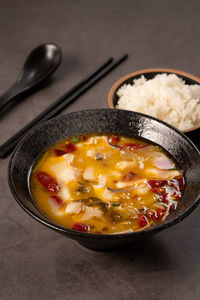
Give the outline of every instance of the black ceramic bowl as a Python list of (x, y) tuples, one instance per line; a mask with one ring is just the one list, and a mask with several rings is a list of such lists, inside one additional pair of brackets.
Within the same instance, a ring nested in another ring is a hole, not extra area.
[[(182, 79), (183, 79), (186, 84), (200, 84), (200, 78), (197, 77), (191, 74), (179, 70), (171, 69), (159, 68), (156, 68), (152, 69), (146, 69), (137, 71), (124, 76), (116, 82), (114, 83), (109, 92), (108, 97), (108, 106), (111, 108), (116, 108), (119, 98), (117, 94), (117, 92), (122, 85), (127, 84), (133, 84), (133, 80), (140, 78), (142, 75), (147, 79), (152, 79), (158, 74), (166, 73), (167, 74), (175, 74)], [(183, 131), (185, 133), (191, 132), (195, 130), (200, 129), (200, 123), (198, 124), (197, 124), (193, 127)]]
[[(176, 224), (190, 213), (198, 205), (200, 198), (200, 154), (196, 148), (185, 135), (165, 123), (158, 120), (142, 114), (123, 110), (97, 109), (71, 113), (57, 117), (38, 126), (27, 135), (23, 139), (17, 147), (11, 159), (9, 166), (9, 183), (12, 194), (17, 201), (24, 209), (28, 213), (36, 220), (50, 228), (55, 230), (76, 241), (82, 245), (91, 249), (104, 250), (120, 247), (130, 244), (139, 238), (144, 238), (169, 227)], [(95, 234), (79, 232), (62, 227), (41, 213), (35, 204), (30, 193), (29, 182), (31, 170), (38, 158), (52, 145), (61, 139), (84, 133), (112, 133), (145, 139), (159, 145), (172, 155), (177, 162), (180, 168), (184, 170), (184, 174), (186, 185), (183, 197), (180, 204), (175, 212), (168, 216), (164, 222), (139, 232), (122, 234)]]

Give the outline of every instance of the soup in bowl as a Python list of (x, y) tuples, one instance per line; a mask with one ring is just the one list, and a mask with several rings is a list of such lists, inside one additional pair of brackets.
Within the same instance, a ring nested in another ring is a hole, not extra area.
[(36, 164), (32, 170), (30, 183), (31, 193), (38, 207), (47, 215), (61, 225), (71, 229), (83, 232), (104, 234), (133, 232), (147, 228), (163, 221), (168, 215), (174, 211), (181, 200), (184, 188), (184, 180), (182, 172), (171, 158), (159, 147), (137, 139), (122, 136), (93, 134), (76, 136), (58, 143), (49, 149)]
[(132, 243), (136, 239), (150, 235), (177, 223), (192, 211), (199, 202), (199, 170), (198, 165), (200, 161), (199, 152), (189, 139), (172, 127), (151, 117), (142, 114), (120, 110), (99, 109), (72, 113), (55, 118), (36, 127), (21, 141), (11, 159), (9, 169), (9, 182), (12, 193), (20, 205), (34, 218), (45, 225), (77, 241), (88, 248), (100, 250), (114, 248)]

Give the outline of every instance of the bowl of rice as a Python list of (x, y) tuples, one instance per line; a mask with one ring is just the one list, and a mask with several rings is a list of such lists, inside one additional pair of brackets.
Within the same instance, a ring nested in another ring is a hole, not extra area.
[(145, 69), (128, 74), (116, 82), (109, 91), (108, 98), (108, 106), (111, 108), (122, 109), (139, 112), (144, 114), (149, 115), (166, 122), (175, 127), (184, 133), (193, 131), (200, 128), (200, 78), (182, 71), (171, 69)]

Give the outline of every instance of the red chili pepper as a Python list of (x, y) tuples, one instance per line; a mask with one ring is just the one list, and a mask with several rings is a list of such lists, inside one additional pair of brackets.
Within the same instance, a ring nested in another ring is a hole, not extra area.
[(147, 216), (145, 216), (141, 214), (140, 216), (139, 214), (139, 217), (137, 221), (139, 227), (143, 227), (147, 225), (148, 221), (149, 220), (145, 217)]
[(86, 141), (87, 140), (87, 136), (83, 135), (82, 138), (83, 141)]
[(38, 181), (39, 181), (41, 185), (45, 187), (49, 193), (57, 193), (60, 189), (60, 188), (55, 178), (52, 176), (46, 173), (46, 172), (41, 171), (37, 173), (36, 177)]
[(162, 198), (162, 202), (167, 204), (168, 202), (168, 198), (169, 194), (168, 193), (164, 193), (166, 194), (163, 194)]
[(154, 188), (158, 187), (161, 187), (167, 184), (167, 180), (149, 180), (148, 183), (151, 187), (156, 187)]
[(41, 171), (39, 171), (36, 176), (37, 176), (38, 181), (44, 186), (45, 186), (50, 183), (55, 182), (55, 178), (54, 177), (50, 175), (45, 172)]
[(127, 174), (122, 177), (122, 181), (131, 181), (134, 177), (138, 176), (133, 172), (129, 172), (129, 174)]
[(179, 189), (182, 191), (184, 188), (184, 181), (183, 177), (179, 178), (177, 180), (179, 184)]
[(118, 137), (114, 135), (112, 135), (109, 139), (109, 143), (113, 146), (117, 146), (119, 141), (119, 137)]
[(170, 206), (169, 213), (170, 211), (170, 213), (174, 211), (176, 207), (175, 203), (172, 203)]
[(84, 232), (88, 232), (90, 229), (91, 228), (87, 225), (83, 223), (75, 223), (72, 225), (72, 229), (78, 231)]
[(49, 183), (46, 187), (47, 191), (52, 194), (59, 192), (60, 188), (57, 183), (57, 182), (53, 183)]
[(157, 219), (155, 211), (150, 210), (148, 211), (147, 212), (147, 217), (153, 220), (154, 221), (158, 220)]
[(51, 198), (53, 198), (57, 204), (61, 206), (63, 204), (63, 200), (59, 197), (55, 195), (52, 195)]
[(165, 193), (165, 189), (161, 187), (152, 187), (151, 190), (153, 193), (161, 195), (161, 194)]
[(158, 208), (157, 211), (157, 219), (159, 220), (163, 218), (165, 210), (160, 208)]
[(76, 145), (74, 143), (70, 142), (69, 143), (65, 145), (66, 153), (70, 153), (76, 151), (77, 149)]
[(180, 199), (180, 195), (176, 193), (173, 194), (173, 195), (176, 199), (178, 202)]
[(60, 156), (65, 154), (68, 153), (64, 150), (54, 148), (53, 150), (56, 156)]

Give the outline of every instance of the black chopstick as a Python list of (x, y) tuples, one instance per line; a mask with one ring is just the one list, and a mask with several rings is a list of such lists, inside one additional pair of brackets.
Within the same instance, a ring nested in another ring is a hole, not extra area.
[(0, 146), (0, 158), (4, 158), (8, 156), (13, 150), (23, 136), (32, 128), (37, 125), (54, 117), (58, 114), (67, 106), (74, 101), (105, 76), (115, 68), (126, 59), (127, 59), (128, 55), (126, 54), (121, 57), (121, 58), (117, 60), (112, 63), (113, 59), (111, 58), (89, 75), (82, 80), (80, 82), (67, 92), (51, 105), (35, 118), (13, 136)]

